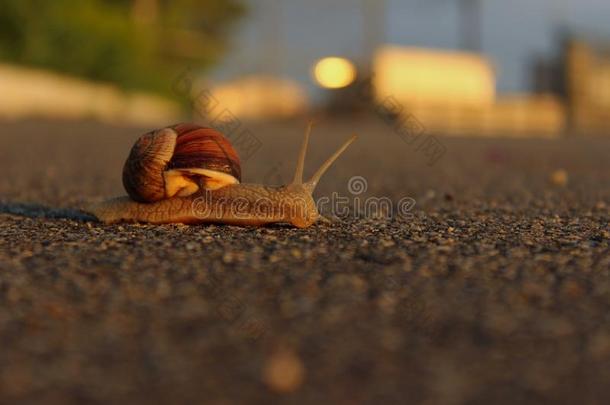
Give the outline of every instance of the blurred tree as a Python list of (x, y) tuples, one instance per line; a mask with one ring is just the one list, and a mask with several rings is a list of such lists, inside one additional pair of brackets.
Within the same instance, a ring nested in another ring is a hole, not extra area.
[(46, 68), (96, 80), (114, 82), (124, 88), (137, 88), (168, 92), (170, 88), (169, 83), (186, 66), (204, 68), (215, 62), (225, 49), (228, 28), (245, 11), (240, 0), (170, 0), (0, 0), (0, 60)]

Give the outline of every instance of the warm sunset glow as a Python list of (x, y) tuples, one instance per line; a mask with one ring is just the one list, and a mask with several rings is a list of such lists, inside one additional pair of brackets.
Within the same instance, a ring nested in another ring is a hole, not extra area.
[(313, 74), (316, 81), (319, 85), (326, 88), (335, 89), (346, 87), (354, 81), (356, 76), (356, 69), (353, 63), (347, 59), (339, 57), (326, 57), (319, 60), (314, 67)]

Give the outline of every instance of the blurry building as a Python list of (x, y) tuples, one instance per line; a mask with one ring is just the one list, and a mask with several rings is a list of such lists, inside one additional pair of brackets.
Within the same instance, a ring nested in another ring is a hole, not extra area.
[(555, 58), (537, 60), (533, 66), (532, 75), (532, 83), (534, 90), (538, 94), (551, 94), (555, 97), (559, 98), (566, 108), (567, 128), (574, 133), (597, 133), (610, 130), (610, 41), (587, 39), (569, 34), (563, 38), (560, 54)]
[[(308, 107), (308, 99), (305, 90), (296, 82), (288, 79), (266, 75), (246, 75), (233, 80), (207, 86), (214, 101), (240, 119), (253, 120), (269, 118), (284, 118), (304, 113)], [(205, 114), (205, 111), (199, 111), (198, 114)], [(205, 109), (206, 105), (201, 107)]]
[(409, 47), (386, 46), (379, 48), (374, 60), (373, 90), (379, 104), (390, 98), (402, 108), (401, 113), (413, 115), (429, 131), (451, 134), (488, 135), (509, 134), (513, 136), (528, 136), (532, 135), (555, 136), (563, 130), (565, 123), (564, 107), (558, 97), (550, 95), (515, 94), (498, 97), (496, 93), (496, 77), (494, 67), (488, 59), (478, 53), (434, 50)]
[(408, 106), (416, 108), (422, 106), (438, 105), (442, 107), (472, 107), (476, 108), (489, 106), (495, 101), (496, 83), (494, 69), (491, 63), (483, 57), (474, 53), (451, 51), (442, 51), (420, 48), (393, 46), (383, 46), (376, 52), (374, 60), (374, 69), (375, 75), (374, 86), (380, 97), (392, 95)]
[(564, 49), (565, 79), (567, 102), (569, 109), (569, 121), (572, 129), (583, 132), (597, 132), (610, 130), (610, 42), (588, 41), (574, 39), (567, 42)]
[(93, 82), (42, 70), (4, 64), (0, 64), (0, 87), (2, 91), (0, 98), (0, 119), (23, 119), (33, 117), (57, 119), (94, 119), (106, 122), (140, 125), (162, 125), (179, 119), (182, 115), (179, 106), (161, 97), (151, 94), (139, 92), (126, 92), (111, 84)]
[(562, 98), (564, 98), (566, 93), (564, 78), (565, 70), (561, 58), (551, 58), (551, 59), (536, 57), (530, 67), (531, 81), (530, 86), (535, 94), (553, 94)]

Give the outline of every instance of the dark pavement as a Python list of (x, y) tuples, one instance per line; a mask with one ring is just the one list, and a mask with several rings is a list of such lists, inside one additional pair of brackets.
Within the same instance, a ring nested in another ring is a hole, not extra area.
[[(437, 138), (447, 152), (431, 166), (425, 149), (405, 142), (384, 123), (374, 118), (364, 121), (322, 121), (313, 132), (305, 173), (309, 173), (354, 131), (362, 135), (321, 181), (316, 197), (347, 198), (352, 209), (330, 223), (302, 230), (280, 225), (271, 227), (102, 225), (77, 210), (87, 201), (121, 194), (120, 169), (133, 140), (146, 129), (121, 128), (91, 123), (6, 122), (0, 131), (0, 377), (0, 404), (145, 404), (322, 403), (351, 404), (398, 403), (451, 404), (608, 403), (610, 393), (610, 138), (512, 139)], [(289, 182), (306, 121), (248, 126), (261, 145), (243, 165), (246, 182)], [(366, 202), (386, 197), (391, 201), (390, 212), (365, 210)], [(399, 201), (415, 201), (414, 205), (399, 212)], [(355, 188), (354, 175), (364, 188)]]

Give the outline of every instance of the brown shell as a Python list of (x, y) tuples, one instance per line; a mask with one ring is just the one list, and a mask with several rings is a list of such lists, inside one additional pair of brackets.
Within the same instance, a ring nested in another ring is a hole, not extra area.
[(168, 166), (168, 169), (202, 168), (217, 171), (231, 175), (241, 182), (241, 167), (239, 158), (237, 153), (228, 140), (217, 130), (188, 123), (183, 123), (170, 127), (178, 133), (176, 148), (174, 155)]
[(205, 187), (205, 177), (189, 173), (187, 169), (205, 169), (227, 174), (241, 182), (241, 167), (237, 153), (228, 140), (219, 132), (211, 128), (202, 127), (196, 124), (182, 123), (158, 130), (152, 131), (141, 136), (134, 145), (123, 168), (123, 182), (125, 189), (131, 198), (139, 202), (154, 202), (166, 198), (166, 189), (164, 173), (170, 170), (184, 170), (185, 176), (197, 182), (201, 187)]
[(170, 128), (165, 128), (160, 130), (152, 131), (141, 136), (136, 142), (132, 148), (123, 168), (123, 184), (125, 189), (131, 198), (139, 202), (148, 202), (159, 201), (165, 197), (165, 192), (163, 172), (173, 156), (176, 144), (177, 135), (176, 131)]

